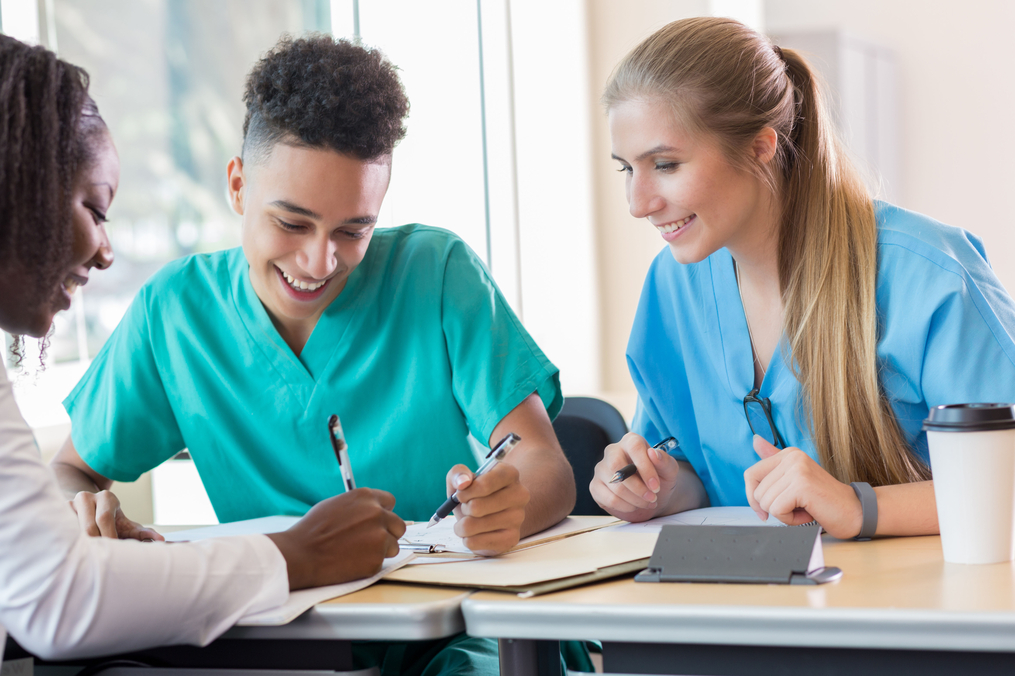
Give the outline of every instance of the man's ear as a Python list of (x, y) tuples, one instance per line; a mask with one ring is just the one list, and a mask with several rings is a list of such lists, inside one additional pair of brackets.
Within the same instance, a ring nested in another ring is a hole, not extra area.
[(231, 207), (235, 213), (242, 216), (244, 212), (244, 201), (247, 179), (244, 173), (244, 168), (243, 161), (239, 156), (235, 156), (227, 163), (227, 185), (228, 199)]
[(752, 150), (755, 158), (760, 164), (764, 165), (771, 161), (775, 155), (778, 147), (778, 134), (772, 127), (764, 127), (757, 135), (754, 140), (752, 146)]

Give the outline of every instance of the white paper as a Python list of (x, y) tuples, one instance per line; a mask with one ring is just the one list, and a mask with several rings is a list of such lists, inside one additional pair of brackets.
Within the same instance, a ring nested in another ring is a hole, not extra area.
[[(429, 530), (426, 523), (419, 522), (408, 525), (405, 535), (400, 539), (400, 544), (438, 545), (447, 552), (465, 555), (458, 557), (451, 555), (438, 556), (422, 554), (413, 561), (413, 565), (459, 562), (482, 557), (473, 554), (465, 545), (463, 540), (452, 531), (457, 520), (453, 515), (441, 521)], [(511, 551), (518, 551), (547, 540), (565, 537), (572, 533), (585, 531), (591, 528), (588, 519), (566, 517), (556, 525), (522, 539)]]
[(321, 602), (349, 594), (367, 587), (409, 562), (415, 556), (411, 551), (400, 551), (397, 556), (385, 559), (381, 570), (371, 577), (345, 583), (290, 592), (288, 600), (281, 606), (245, 616), (237, 623), (241, 626), (274, 626), (286, 624), (317, 604)]
[(465, 545), (463, 539), (455, 534), (453, 529), (457, 519), (452, 515), (442, 520), (431, 528), (427, 528), (428, 522), (417, 522), (407, 525), (406, 532), (399, 541), (400, 544), (429, 545), (436, 545), (442, 547), (445, 551), (466, 554), (473, 554)]
[(266, 534), (280, 532), (287, 530), (302, 518), (297, 516), (271, 516), (223, 524), (171, 532), (163, 534), (167, 542), (176, 542), (195, 541), (215, 537), (256, 534)]
[(609, 527), (609, 530), (616, 530), (626, 532), (659, 532), (664, 525), (710, 525), (776, 527), (782, 527), (786, 525), (774, 517), (769, 517), (768, 521), (761, 521), (757, 514), (749, 507), (734, 506), (713, 507), (691, 510), (638, 523), (627, 523)]

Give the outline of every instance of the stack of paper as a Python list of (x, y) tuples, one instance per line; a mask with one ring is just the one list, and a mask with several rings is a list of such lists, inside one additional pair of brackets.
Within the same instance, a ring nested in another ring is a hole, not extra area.
[(523, 596), (531, 596), (635, 572), (645, 568), (657, 538), (657, 533), (629, 533), (599, 529), (536, 546), (532, 546), (496, 557), (449, 563), (437, 566), (409, 566), (393, 572), (387, 579), (395, 581), (489, 589), (519, 593)]
[[(412, 565), (465, 561), (484, 558), (474, 554), (467, 548), (462, 538), (453, 532), (456, 520), (453, 516), (443, 520), (431, 528), (422, 522), (412, 523), (407, 526), (407, 530), (400, 543), (406, 545), (430, 545), (438, 548), (444, 553), (434, 554), (421, 553), (412, 561)], [(531, 536), (524, 538), (509, 551), (518, 551), (606, 527), (621, 524), (621, 520), (607, 516), (580, 516), (578, 517), (567, 517), (554, 526)]]

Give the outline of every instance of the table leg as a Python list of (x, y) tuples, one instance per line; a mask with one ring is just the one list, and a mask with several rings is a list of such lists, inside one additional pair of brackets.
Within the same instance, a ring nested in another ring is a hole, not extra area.
[(500, 672), (501, 676), (562, 676), (560, 649), (559, 641), (528, 640), (516, 639), (499, 639)]

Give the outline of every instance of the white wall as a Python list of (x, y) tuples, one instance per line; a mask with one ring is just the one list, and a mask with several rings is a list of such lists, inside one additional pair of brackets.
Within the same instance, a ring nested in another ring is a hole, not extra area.
[(1015, 193), (1015, 165), (1010, 158), (1015, 150), (1015, 57), (1012, 50), (1015, 3), (1004, 0), (967, 0), (960, 2), (939, 0), (852, 0), (766, 0), (765, 25), (770, 34), (840, 27), (892, 49), (896, 53), (900, 126), (900, 182), (895, 195), (900, 206), (919, 211), (951, 225), (960, 226), (982, 237), (998, 276), (1009, 291), (1015, 291), (1015, 213), (1010, 202)]

